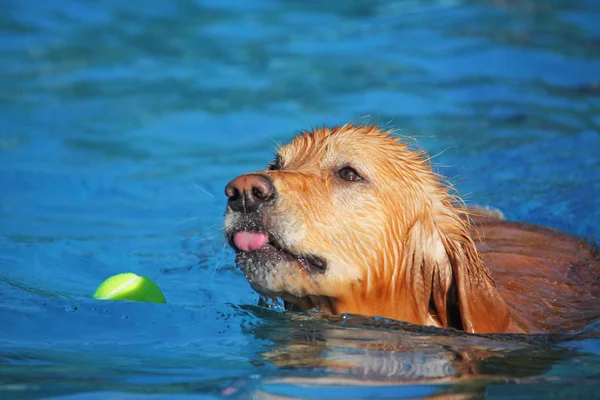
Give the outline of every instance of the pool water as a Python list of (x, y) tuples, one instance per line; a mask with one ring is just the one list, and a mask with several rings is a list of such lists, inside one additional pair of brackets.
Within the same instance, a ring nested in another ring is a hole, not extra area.
[[(433, 156), (437, 168), (453, 181), (468, 202), (496, 206), (510, 219), (546, 225), (588, 238), (600, 238), (600, 3), (593, 0), (535, 1), (449, 0), (264, 1), (145, 1), (5, 0), (0, 23), (0, 399), (279, 398), (416, 398), (421, 397), (460, 398), (592, 398), (600, 393), (600, 323), (574, 334), (527, 337), (473, 336), (377, 319), (284, 313), (278, 307), (257, 307), (258, 298), (233, 263), (233, 254), (223, 239), (224, 185), (237, 174), (262, 168), (272, 159), (273, 149), (302, 129), (345, 122), (367, 116), (414, 138)], [(162, 288), (169, 304), (96, 301), (90, 297), (97, 285), (110, 275), (129, 271), (150, 277)]]

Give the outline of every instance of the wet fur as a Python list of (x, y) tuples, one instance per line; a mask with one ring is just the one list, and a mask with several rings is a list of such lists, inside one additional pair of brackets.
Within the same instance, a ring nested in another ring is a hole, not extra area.
[[(314, 254), (328, 260), (327, 272), (320, 274), (311, 273), (290, 262), (273, 263), (265, 267), (257, 255), (245, 255), (247, 259), (237, 258), (249, 281), (257, 291), (272, 297), (281, 296), (291, 308), (302, 310), (314, 307), (334, 314), (349, 313), (384, 317), (417, 324), (456, 328), (474, 333), (501, 332), (541, 332), (578, 329), (599, 315), (600, 271), (598, 256), (583, 241), (569, 235), (537, 226), (505, 222), (499, 213), (479, 208), (467, 209), (446, 182), (432, 170), (426, 154), (409, 147), (408, 143), (375, 126), (348, 125), (318, 129), (301, 134), (279, 149), (274, 169), (259, 171), (272, 181), (278, 194), (274, 204), (261, 210), (257, 220), (290, 251), (296, 254)], [(342, 181), (335, 173), (345, 166), (354, 167), (365, 180), (357, 182)], [(225, 223), (227, 232), (242, 224), (242, 216), (228, 211)]]

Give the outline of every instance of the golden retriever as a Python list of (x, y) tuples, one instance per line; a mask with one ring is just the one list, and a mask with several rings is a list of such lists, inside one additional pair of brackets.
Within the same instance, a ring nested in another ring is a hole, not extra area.
[(279, 149), (274, 160), (265, 170), (241, 175), (230, 182), (224, 189), (229, 200), (224, 222), (227, 239), (236, 252), (236, 262), (253, 288), (264, 296), (284, 299), (287, 308), (302, 311), (314, 308), (334, 314), (347, 313), (383, 317), (415, 324), (457, 329), (473, 333), (505, 332), (512, 333), (532, 333), (577, 330), (600, 315), (600, 259), (595, 249), (576, 237), (550, 229), (528, 224), (505, 222), (499, 213), (466, 208), (447, 183), (432, 170), (427, 155), (409, 147), (409, 143), (374, 125), (347, 125), (330, 128), (315, 129), (301, 134)]

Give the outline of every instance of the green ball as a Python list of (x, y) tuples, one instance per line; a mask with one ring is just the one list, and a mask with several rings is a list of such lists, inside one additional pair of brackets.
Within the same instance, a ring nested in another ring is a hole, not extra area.
[(161, 290), (153, 281), (146, 277), (137, 275), (133, 273), (123, 273), (111, 277), (104, 281), (97, 289), (93, 296), (94, 298), (102, 300), (126, 300), (146, 302), (166, 303), (166, 300)]

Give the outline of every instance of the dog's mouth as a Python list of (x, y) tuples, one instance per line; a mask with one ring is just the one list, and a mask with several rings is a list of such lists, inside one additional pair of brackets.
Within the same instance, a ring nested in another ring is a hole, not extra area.
[(273, 236), (261, 231), (248, 231), (242, 230), (230, 235), (229, 244), (234, 248), (237, 253), (253, 253), (257, 257), (262, 258), (266, 261), (280, 260), (283, 261), (294, 261), (309, 272), (318, 273), (324, 273), (327, 269), (327, 261), (321, 257), (310, 254), (296, 254), (280, 244)]

